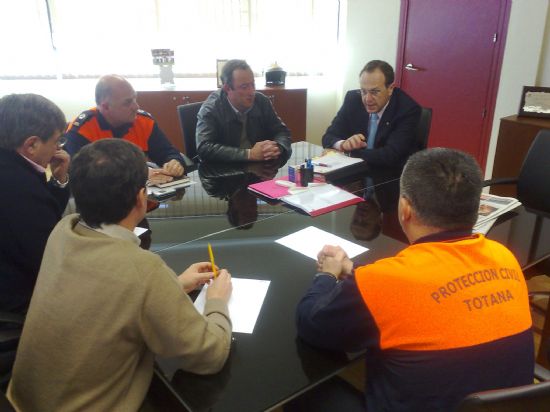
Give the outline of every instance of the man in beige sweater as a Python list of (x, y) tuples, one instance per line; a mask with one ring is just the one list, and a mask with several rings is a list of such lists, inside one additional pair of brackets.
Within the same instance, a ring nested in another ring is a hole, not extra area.
[[(80, 215), (68, 215), (54, 229), (48, 241), (20, 343), (8, 395), (15, 408), (22, 411), (136, 411), (142, 404), (152, 377), (154, 355), (181, 357), (181, 369), (201, 374), (215, 373), (221, 369), (230, 353), (231, 327), (227, 305), (231, 292), (230, 274), (222, 268), (214, 281), (210, 262), (195, 263), (178, 276), (157, 255), (139, 248), (139, 240), (133, 233), (134, 226), (145, 216), (147, 199), (146, 190), (147, 171), (143, 154), (137, 146), (119, 139), (105, 139), (86, 146), (77, 155), (70, 166), (71, 186)], [(210, 280), (204, 314), (198, 313), (186, 293)]]

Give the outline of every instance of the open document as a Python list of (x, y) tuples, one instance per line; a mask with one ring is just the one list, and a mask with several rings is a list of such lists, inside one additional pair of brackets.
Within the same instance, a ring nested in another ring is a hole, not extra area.
[(350, 259), (368, 250), (369, 249), (356, 244), (333, 234), (312, 226), (306, 228), (276, 240), (276, 242), (280, 244), (305, 255), (313, 259), (317, 260), (317, 255), (325, 245), (340, 246), (346, 253)]
[(474, 232), (486, 234), (499, 216), (521, 205), (521, 202), (514, 198), (510, 197), (503, 197), (490, 194), (482, 193), (481, 196), (477, 222), (474, 226)]
[[(231, 278), (233, 288), (231, 296), (228, 304), (230, 316), (233, 328), (233, 332), (249, 333), (253, 333), (254, 328), (269, 286), (270, 281), (266, 280), (261, 280), (238, 278)], [(195, 300), (194, 305), (199, 312), (203, 313), (206, 300), (206, 291), (209, 286), (205, 285)]]
[(312, 216), (317, 216), (335, 210), (364, 201), (363, 199), (344, 190), (330, 184), (321, 184), (323, 185), (307, 187), (307, 189), (292, 195), (282, 197), (281, 200), (288, 204), (300, 209)]
[(329, 151), (322, 156), (311, 159), (314, 166), (314, 173), (319, 174), (324, 174), (333, 172), (340, 169), (348, 167), (354, 164), (363, 162), (363, 159), (359, 158), (350, 157), (345, 155), (340, 152), (336, 151)]

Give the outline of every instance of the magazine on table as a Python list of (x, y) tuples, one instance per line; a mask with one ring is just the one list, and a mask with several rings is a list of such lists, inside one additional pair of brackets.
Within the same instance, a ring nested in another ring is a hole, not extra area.
[(154, 182), (149, 181), (148, 185), (160, 188), (173, 187), (183, 187), (187, 186), (191, 184), (191, 179), (187, 176), (182, 176), (182, 177), (172, 180), (171, 181), (162, 183)]
[(474, 226), (474, 232), (486, 234), (499, 216), (521, 205), (521, 202), (514, 198), (510, 197), (504, 197), (486, 193), (482, 193), (481, 196), (477, 222)]

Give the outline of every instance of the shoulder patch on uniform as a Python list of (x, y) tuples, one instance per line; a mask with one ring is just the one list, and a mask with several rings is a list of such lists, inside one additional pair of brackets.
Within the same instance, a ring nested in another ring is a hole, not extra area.
[(77, 128), (81, 126), (89, 120), (95, 115), (96, 111), (94, 110), (86, 110), (76, 117), (74, 121), (70, 124), (70, 128), (75, 127)]
[(152, 119), (154, 117), (151, 114), (141, 109), (138, 109), (138, 114), (148, 117)]

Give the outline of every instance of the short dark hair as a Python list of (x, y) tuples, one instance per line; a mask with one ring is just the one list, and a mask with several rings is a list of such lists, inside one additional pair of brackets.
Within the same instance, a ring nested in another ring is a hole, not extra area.
[(471, 155), (454, 149), (444, 148), (432, 148), (415, 153), (408, 160), (401, 175), (400, 186), (401, 195), (408, 199), (423, 224), (447, 230), (458, 230), (462, 229), (471, 230), (477, 219), (483, 179), (480, 168), (475, 160)]
[(139, 191), (146, 186), (148, 172), (144, 155), (141, 149), (132, 143), (117, 138), (110, 138), (97, 141), (82, 148), (73, 159), (70, 165), (70, 186), (75, 199), (77, 209), (85, 223), (92, 227), (98, 227), (102, 224), (115, 224), (126, 218), (136, 203), (136, 197)]
[(225, 63), (225, 65), (223, 66), (220, 78), (223, 85), (228, 85), (233, 90), (233, 72), (238, 69), (243, 70), (248, 70), (252, 71), (250, 67), (245, 60), (236, 59), (232, 59)]
[(384, 61), (380, 60), (372, 60), (367, 63), (360, 72), (359, 75), (360, 77), (364, 72), (371, 73), (378, 69), (382, 72), (385, 78), (385, 86), (388, 87), (393, 83), (395, 78), (394, 71), (391, 65)]
[(37, 136), (44, 142), (53, 137), (55, 132), (64, 132), (66, 125), (66, 120), (65, 116), (59, 107), (45, 97), (35, 94), (11, 94), (5, 96), (0, 99), (0, 148), (10, 150), (14, 150), (22, 146), (26, 139), (32, 136)]

